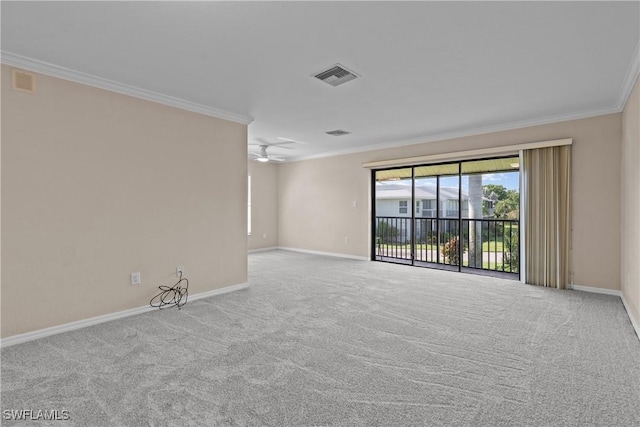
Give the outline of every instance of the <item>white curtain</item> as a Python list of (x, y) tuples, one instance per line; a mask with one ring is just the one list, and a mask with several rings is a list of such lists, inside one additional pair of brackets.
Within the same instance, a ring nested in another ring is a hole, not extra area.
[(571, 202), (571, 145), (523, 150), (524, 198), (524, 207), (526, 218), (525, 231), (525, 277), (526, 283), (543, 286), (565, 289), (570, 280), (569, 265)]

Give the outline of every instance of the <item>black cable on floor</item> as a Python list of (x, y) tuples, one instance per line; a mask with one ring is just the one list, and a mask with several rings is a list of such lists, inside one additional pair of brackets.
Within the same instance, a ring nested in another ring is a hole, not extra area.
[(188, 296), (188, 279), (182, 277), (182, 273), (180, 273), (180, 278), (177, 283), (170, 287), (168, 286), (158, 286), (161, 292), (154, 296), (150, 301), (150, 305), (153, 307), (161, 308), (169, 306), (176, 306), (180, 309), (187, 302)]

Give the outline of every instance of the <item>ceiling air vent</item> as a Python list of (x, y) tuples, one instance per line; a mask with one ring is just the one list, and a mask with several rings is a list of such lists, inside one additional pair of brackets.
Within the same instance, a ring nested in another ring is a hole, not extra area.
[(332, 136), (341, 136), (346, 135), (352, 133), (344, 130), (332, 130), (334, 131), (329, 131), (325, 133)]
[(359, 76), (338, 63), (336, 65), (329, 69), (321, 72), (315, 75), (316, 78), (335, 87), (355, 79)]
[(16, 90), (32, 94), (34, 94), (36, 89), (36, 81), (35, 76), (33, 73), (17, 69), (12, 69), (12, 85), (14, 90)]

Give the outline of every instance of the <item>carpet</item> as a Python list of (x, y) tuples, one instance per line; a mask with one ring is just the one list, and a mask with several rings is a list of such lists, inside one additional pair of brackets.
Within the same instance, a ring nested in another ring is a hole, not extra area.
[[(249, 289), (186, 303), (182, 309), (164, 309), (1, 349), (2, 425), (155, 426), (238, 425), (267, 426), (640, 426), (640, 346), (619, 297), (536, 287), (502, 279), (380, 263), (271, 250), (249, 255)], [(5, 410), (67, 410), (69, 421), (6, 421)]]

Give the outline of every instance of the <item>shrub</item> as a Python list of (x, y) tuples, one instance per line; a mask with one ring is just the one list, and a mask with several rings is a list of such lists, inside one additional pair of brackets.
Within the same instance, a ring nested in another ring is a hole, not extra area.
[(378, 223), (376, 230), (376, 239), (377, 243), (388, 244), (396, 242), (399, 234), (399, 232), (397, 228), (388, 224), (387, 222), (382, 221)]
[(459, 260), (458, 239), (455, 237), (453, 237), (442, 247), (441, 252), (446, 262), (453, 265), (459, 265)]
[(505, 234), (504, 239), (503, 245), (505, 252), (503, 263), (506, 270), (507, 269), (511, 272), (519, 272), (519, 243), (518, 232), (510, 233)]

